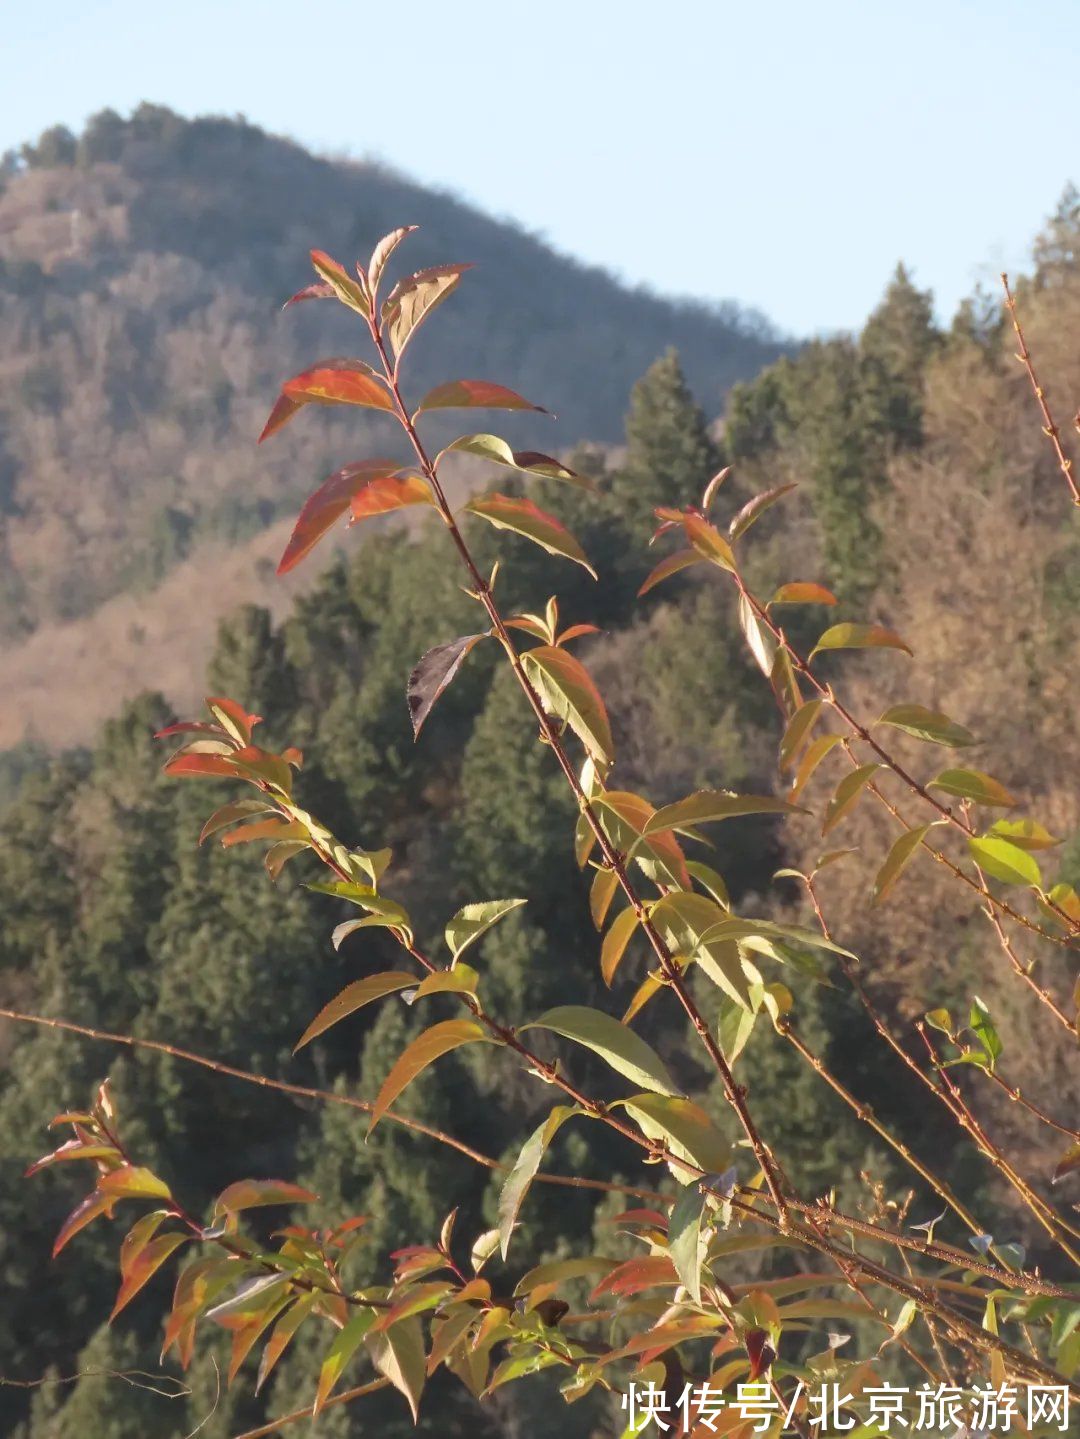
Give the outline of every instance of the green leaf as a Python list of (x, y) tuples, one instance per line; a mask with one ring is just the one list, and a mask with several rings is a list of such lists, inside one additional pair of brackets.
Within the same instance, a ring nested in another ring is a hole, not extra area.
[(373, 1333), (367, 1336), (366, 1343), (375, 1366), (407, 1400), (415, 1423), (418, 1416), (418, 1406), (425, 1382), (426, 1372), (423, 1332), (419, 1318), (414, 1316), (398, 1322), (384, 1333)]
[(969, 1026), (982, 1044), (989, 1060), (989, 1067), (992, 1072), (1003, 1050), (1002, 1042), (987, 1007), (979, 997), (975, 995), (969, 1017)]
[(465, 659), (475, 645), (488, 636), (484, 633), (467, 635), (437, 646), (426, 652), (410, 674), (407, 686), (407, 699), (414, 738), (418, 737), (421, 729), (436, 702), (455, 677)]
[(526, 1295), (538, 1288), (568, 1280), (607, 1274), (616, 1267), (617, 1261), (597, 1256), (588, 1256), (546, 1262), (527, 1272), (514, 1290), (515, 1297)]
[(963, 726), (953, 721), (943, 713), (929, 709), (917, 704), (904, 704), (890, 707), (881, 716), (877, 723), (893, 726), (921, 740), (956, 748), (964, 747), (975, 743), (975, 737)]
[(987, 837), (997, 837), (1005, 839), (1023, 850), (1037, 851), (1054, 847), (1062, 842), (1054, 837), (1039, 823), (1030, 819), (1018, 819), (1012, 820), (1003, 818), (996, 821), (990, 826)]
[(757, 1011), (746, 1007), (725, 996), (722, 1002), (718, 1030), (718, 1037), (722, 1052), (729, 1066), (733, 1066), (750, 1038), (757, 1018)]
[(895, 648), (912, 655), (910, 648), (903, 639), (891, 630), (872, 624), (842, 623), (831, 627), (822, 634), (810, 655), (811, 659), (822, 651), (880, 647)]
[(441, 1056), (463, 1045), (486, 1040), (488, 1035), (476, 1021), (456, 1019), (442, 1022), (426, 1030), (410, 1043), (395, 1063), (383, 1084), (375, 1103), (368, 1132), (370, 1134), (399, 1094), (428, 1066)]
[(822, 699), (817, 698), (804, 702), (794, 713), (788, 723), (781, 741), (779, 752), (779, 766), (782, 773), (791, 766), (817, 719), (824, 703)]
[(1017, 801), (1000, 782), (980, 771), (965, 769), (946, 769), (930, 781), (927, 787), (938, 790), (988, 806), (1007, 808), (1015, 807)]
[(513, 451), (505, 440), (492, 434), (482, 433), (462, 436), (447, 447), (442, 454), (454, 451), (467, 453), (503, 466), (542, 477), (557, 479), (591, 492), (595, 487), (592, 481), (570, 469), (554, 458), (538, 452), (528, 451)]
[(790, 802), (770, 796), (737, 795), (726, 791), (703, 790), (657, 810), (644, 827), (645, 836), (664, 830), (675, 829), (749, 815), (768, 814), (784, 814), (806, 812)]
[(795, 943), (825, 949), (854, 960), (858, 958), (852, 952), (825, 938), (820, 932), (786, 924), (779, 924), (760, 919), (747, 919), (730, 917), (708, 931), (703, 937), (707, 942), (730, 939), (740, 942), (757, 937), (779, 940), (789, 940)]
[(445, 939), (455, 962), (465, 950), (507, 914), (524, 905), (528, 901), (516, 898), (482, 902), (466, 905), (457, 912), (447, 925), (445, 932)]
[(931, 1027), (951, 1038), (955, 1031), (955, 1027), (950, 1012), (943, 1008), (936, 1008), (926, 1013), (925, 1020)]
[(319, 1197), (310, 1191), (290, 1182), (275, 1180), (242, 1180), (232, 1184), (222, 1191), (215, 1202), (213, 1213), (215, 1218), (257, 1207), (317, 1202)]
[(112, 1197), (150, 1198), (172, 1200), (172, 1195), (167, 1185), (147, 1168), (126, 1164), (101, 1176), (97, 1186), (99, 1191)]
[(697, 963), (721, 989), (749, 1011), (752, 1007), (749, 985), (737, 947), (728, 941), (709, 941), (706, 937), (727, 915), (714, 900), (693, 891), (664, 895), (650, 910), (650, 920), (673, 952)]
[(701, 1273), (708, 1241), (708, 1229), (702, 1224), (705, 1202), (705, 1196), (698, 1182), (693, 1182), (683, 1188), (677, 1196), (670, 1215), (668, 1237), (668, 1251), (680, 1280), (696, 1305), (701, 1303)]
[(757, 495), (741, 508), (731, 521), (729, 528), (730, 539), (734, 542), (741, 538), (760, 517), (786, 494), (798, 487), (796, 482), (779, 486)]
[(333, 1389), (338, 1382), (345, 1367), (363, 1341), (377, 1318), (377, 1312), (372, 1309), (361, 1308), (356, 1311), (337, 1335), (321, 1367), (318, 1382), (316, 1396), (312, 1412), (313, 1417), (319, 1413)]
[(1042, 887), (1042, 877), (1038, 864), (1030, 853), (1006, 839), (994, 837), (969, 838), (968, 847), (978, 867), (986, 874), (1006, 884)]
[(416, 974), (390, 971), (369, 976), (349, 984), (323, 1008), (311, 1022), (293, 1049), (294, 1053), (338, 1022), (359, 1009), (389, 994), (415, 986), (417, 982)]
[(574, 536), (556, 519), (542, 510), (528, 497), (511, 497), (498, 494), (475, 498), (464, 507), (467, 512), (483, 518), (497, 528), (505, 529), (531, 540), (550, 553), (567, 558), (584, 567), (596, 579), (596, 573)]
[(903, 833), (894, 842), (884, 863), (879, 870), (874, 882), (872, 903), (877, 904), (885, 899), (915, 854), (934, 824), (927, 824)]
[(454, 264), (433, 267), (419, 271), (397, 283), (382, 307), (382, 323), (398, 362), (412, 336), (428, 315), (450, 295), (460, 282), (462, 274), (473, 266), (469, 264)]
[(416, 412), (417, 415), (431, 410), (447, 408), (490, 408), (510, 410), (526, 410), (548, 413), (543, 407), (531, 403), (512, 390), (497, 384), (480, 380), (458, 380), (445, 383), (430, 391), (421, 402)]
[[(639, 1093), (622, 1102), (623, 1109), (638, 1125), (647, 1138), (662, 1140), (675, 1154), (710, 1174), (721, 1173), (727, 1169), (731, 1161), (732, 1147), (702, 1108), (688, 1099), (664, 1096), (652, 1093)], [(673, 1167), (674, 1177), (681, 1183), (689, 1182), (686, 1171)]]
[(565, 1121), (573, 1114), (580, 1112), (573, 1106), (556, 1106), (525, 1143), (501, 1190), (498, 1205), (498, 1225), (502, 1259), (506, 1259), (510, 1240), (524, 1197), (538, 1170), (544, 1153)]
[(836, 788), (827, 808), (825, 819), (821, 831), (823, 836), (831, 831), (854, 806), (865, 787), (882, 766), (876, 762), (857, 767), (842, 779)]
[(605, 764), (612, 762), (614, 755), (609, 720), (601, 697), (594, 683), (580, 662), (565, 649), (543, 646), (531, 650), (522, 656), (523, 667), (547, 711), (568, 724), (594, 759)]
[(522, 1029), (539, 1028), (553, 1031), (592, 1050), (618, 1072), (636, 1083), (656, 1092), (675, 1097), (679, 1093), (661, 1060), (647, 1043), (634, 1032), (606, 1013), (586, 1006), (568, 1005), (553, 1008)]
[(633, 908), (627, 907), (620, 912), (610, 926), (601, 946), (601, 973), (606, 984), (610, 987), (622, 958), (638, 924), (638, 917)]
[(310, 1315), (317, 1298), (314, 1292), (301, 1294), (278, 1320), (263, 1352), (258, 1371), (255, 1389), (257, 1394), (300, 1327)]

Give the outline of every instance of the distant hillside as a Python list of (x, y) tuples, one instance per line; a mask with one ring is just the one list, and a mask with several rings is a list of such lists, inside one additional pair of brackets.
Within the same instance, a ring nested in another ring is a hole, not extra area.
[[(5, 161), (0, 202), (0, 682), (7, 681), (0, 747), (17, 739), (26, 724), (45, 737), (70, 738), (73, 726), (61, 655), (122, 647), (127, 636), (87, 621), (120, 595), (152, 616), (163, 604), (152, 596), (167, 576), (193, 575), (169, 591), (170, 631), (182, 630), (187, 651), (201, 651), (220, 605), (206, 578), (214, 545), (248, 542), (228, 579), (228, 604), (266, 592), (267, 554), (257, 536), (288, 514), (331, 464), (362, 454), (372, 437), (355, 417), (309, 416), (263, 453), (253, 443), (280, 379), (306, 359), (354, 350), (361, 342), (347, 315), (316, 305), (281, 317), (279, 303), (310, 278), (305, 252), (317, 245), (349, 262), (397, 223), (420, 224), (401, 262), (412, 268), (450, 259), (473, 260), (478, 268), (410, 356), (416, 387), (459, 375), (501, 379), (557, 412), (558, 424), (545, 423), (544, 444), (551, 449), (618, 436), (630, 387), (659, 353), (673, 344), (706, 411), (716, 415), (732, 382), (755, 374), (785, 348), (767, 322), (730, 304), (709, 307), (659, 299), (554, 253), (537, 238), (374, 165), (322, 159), (237, 119), (187, 120), (148, 104), (126, 120), (105, 111), (78, 138), (59, 128)], [(516, 421), (508, 432), (536, 441), (537, 423)], [(77, 626), (54, 640), (55, 625)], [(103, 715), (119, 696), (110, 689)]]

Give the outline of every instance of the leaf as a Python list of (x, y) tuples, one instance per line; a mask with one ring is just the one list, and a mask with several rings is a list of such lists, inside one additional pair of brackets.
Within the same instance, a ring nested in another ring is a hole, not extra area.
[(293, 1053), (297, 1052), (315, 1038), (340, 1021), (364, 1006), (392, 993), (415, 986), (418, 981), (414, 973), (390, 971), (377, 974), (352, 982), (322, 1008), (308, 1026), (294, 1047)]
[(109, 1317), (110, 1323), (153, 1276), (165, 1261), (177, 1248), (191, 1237), (182, 1233), (174, 1232), (153, 1238), (142, 1247), (137, 1256), (129, 1265), (125, 1273), (115, 1302)]
[(255, 815), (271, 812), (273, 808), (266, 800), (243, 799), (226, 804), (220, 808), (205, 822), (197, 842), (201, 845), (207, 839), (227, 826), (245, 818), (249, 818)]
[(472, 499), (465, 507), (466, 511), (483, 518), (497, 528), (505, 529), (534, 541), (549, 553), (567, 558), (581, 565), (596, 579), (596, 573), (574, 536), (555, 518), (541, 510), (527, 497), (514, 498), (498, 494)]
[(834, 734), (825, 734), (817, 737), (807, 748), (800, 762), (791, 791), (792, 802), (799, 796), (822, 761), (835, 746), (840, 743), (841, 736)]
[(1006, 884), (1042, 887), (1042, 876), (1037, 862), (1030, 853), (1006, 839), (994, 837), (969, 838), (968, 847), (978, 867), (986, 874)]
[(418, 1405), (426, 1377), (426, 1371), (423, 1335), (419, 1319), (414, 1317), (400, 1321), (384, 1333), (370, 1334), (366, 1341), (375, 1366), (407, 1400), (415, 1423), (418, 1415)]
[(838, 602), (834, 594), (823, 586), (815, 583), (803, 582), (794, 582), (780, 586), (769, 601), (769, 605), (788, 604), (817, 604), (834, 607)]
[(691, 884), (683, 852), (672, 830), (664, 829), (646, 837), (643, 832), (655, 813), (653, 806), (641, 796), (627, 791), (608, 790), (595, 797), (593, 803), (611, 845), (636, 863), (650, 880), (662, 887), (687, 888)]
[(702, 562), (702, 556), (693, 549), (684, 549), (671, 554), (657, 564), (644, 581), (637, 592), (637, 598), (642, 597), (661, 582), (679, 572)]
[(411, 225), (396, 228), (381, 239), (374, 248), (368, 268), (368, 287), (373, 300), (376, 295), (387, 263), (400, 243), (420, 227)]
[(738, 605), (738, 613), (741, 626), (749, 648), (756, 663), (766, 677), (771, 677), (775, 660), (780, 647), (774, 635), (762, 621), (753, 606), (744, 594), (740, 594)]
[(407, 699), (414, 736), (416, 738), (436, 702), (452, 681), (471, 650), (487, 634), (473, 634), (458, 638), (435, 647), (424, 654), (410, 675), (407, 687)]
[(397, 1292), (390, 1308), (384, 1311), (371, 1331), (372, 1335), (384, 1332), (403, 1320), (436, 1307), (453, 1288), (452, 1283), (446, 1279), (420, 1284), (409, 1285)]
[(52, 1248), (52, 1257), (55, 1258), (72, 1238), (101, 1214), (111, 1217), (113, 1208), (116, 1202), (116, 1196), (95, 1191), (81, 1201), (67, 1217), (58, 1232)]
[(820, 932), (798, 926), (776, 923), (760, 919), (748, 919), (729, 917), (706, 932), (703, 937), (707, 943), (727, 939), (743, 942), (758, 937), (783, 941), (787, 940), (802, 945), (825, 949), (856, 961), (858, 956), (825, 938)]
[(620, 912), (610, 926), (601, 946), (601, 972), (606, 985), (610, 987), (620, 962), (639, 922), (638, 917), (633, 908), (627, 907)]
[(614, 758), (612, 737), (605, 707), (596, 686), (580, 662), (566, 650), (542, 645), (522, 655), (522, 664), (547, 711), (568, 724), (595, 760), (608, 764)]
[(824, 702), (822, 699), (811, 699), (800, 706), (794, 713), (788, 723), (781, 741), (779, 752), (779, 766), (782, 773), (790, 767), (817, 720)]
[(693, 514), (685, 514), (680, 516), (687, 537), (693, 549), (707, 560), (730, 572), (735, 572), (734, 557), (728, 542), (713, 525), (701, 517)]
[(1028, 819), (998, 819), (990, 827), (987, 837), (998, 837), (1009, 840), (1012, 844), (1024, 850), (1037, 851), (1054, 847), (1062, 842), (1054, 837), (1038, 822)]
[(979, 997), (975, 995), (969, 1015), (969, 1026), (983, 1046), (989, 1062), (988, 1067), (992, 1073), (1003, 1050), (1003, 1046), (1000, 1037), (987, 1007)]
[(884, 863), (881, 867), (874, 881), (872, 903), (877, 904), (885, 899), (934, 825), (927, 824), (902, 833), (894, 842)]
[(678, 1091), (662, 1062), (649, 1045), (634, 1032), (606, 1013), (586, 1006), (566, 1005), (548, 1010), (537, 1020), (523, 1027), (550, 1030), (586, 1047), (597, 1054), (619, 1073), (650, 1090), (671, 1096), (678, 1096)]
[(257, 1394), (300, 1327), (310, 1315), (317, 1298), (314, 1292), (301, 1294), (278, 1320), (261, 1356), (255, 1388)]
[(564, 1281), (610, 1273), (616, 1266), (616, 1261), (592, 1255), (542, 1263), (526, 1273), (514, 1289), (515, 1297), (527, 1295), (540, 1288), (558, 1284)]
[(235, 1182), (222, 1191), (215, 1202), (213, 1213), (215, 1218), (253, 1208), (276, 1205), (318, 1202), (318, 1195), (289, 1181), (272, 1180), (243, 1180)]
[(126, 1164), (100, 1177), (98, 1181), (99, 1191), (112, 1197), (122, 1197), (149, 1198), (171, 1200), (172, 1196), (167, 1185), (147, 1168)]
[(692, 1182), (680, 1191), (671, 1210), (668, 1233), (668, 1252), (680, 1279), (695, 1304), (701, 1304), (701, 1273), (708, 1241), (708, 1230), (702, 1223), (705, 1201), (705, 1196), (698, 1182)]
[(796, 482), (773, 488), (754, 497), (738, 511), (730, 523), (729, 530), (730, 539), (734, 542), (741, 538), (760, 517), (786, 494), (798, 487)]
[(1080, 1144), (1073, 1144), (1067, 1149), (1058, 1162), (1053, 1172), (1051, 1183), (1055, 1185), (1070, 1174), (1080, 1169)]
[(823, 836), (830, 832), (851, 809), (857, 801), (863, 790), (882, 766), (875, 762), (858, 767), (843, 778), (837, 786), (829, 803), (821, 832)]
[(882, 714), (878, 722), (898, 728), (918, 739), (955, 748), (964, 747), (975, 743), (975, 737), (963, 726), (956, 723), (943, 713), (915, 704), (904, 704), (891, 707)]
[(451, 443), (442, 454), (456, 451), (469, 454), (515, 470), (564, 481), (584, 490), (594, 490), (595, 486), (592, 481), (572, 470), (553, 457), (534, 451), (513, 451), (505, 440), (492, 434), (480, 433), (463, 436)]
[(356, 519), (421, 503), (432, 504), (430, 491), (424, 481), (415, 476), (395, 478), (399, 467), (393, 460), (373, 459), (346, 466), (332, 474), (307, 500), (301, 510), (277, 570), (279, 576), (289, 572), (306, 556), (333, 525), (354, 505), (358, 505), (362, 513), (353, 512)]
[(426, 1068), (441, 1056), (463, 1045), (485, 1040), (487, 1036), (484, 1029), (475, 1021), (456, 1019), (442, 1022), (426, 1030), (410, 1043), (389, 1072), (376, 1099), (368, 1132), (369, 1136), (399, 1094)]
[(312, 263), (322, 282), (329, 285), (335, 296), (344, 304), (366, 318), (370, 313), (370, 304), (362, 286), (348, 274), (340, 264), (325, 253), (318, 250), (311, 250), (310, 255)]
[(448, 297), (460, 282), (461, 276), (473, 266), (469, 264), (455, 264), (432, 267), (417, 272), (396, 284), (382, 308), (382, 322), (395, 356), (398, 361), (412, 336), (432, 311)]
[(598, 929), (602, 928), (614, 897), (619, 888), (619, 877), (613, 869), (596, 869), (590, 889), (590, 913), (594, 926)]
[(286, 300), (282, 306), (283, 311), (294, 304), (313, 299), (335, 298), (335, 292), (333, 286), (324, 281), (319, 281), (306, 286)]
[(946, 769), (928, 783), (927, 788), (936, 788), (950, 794), (987, 806), (1009, 808), (1014, 807), (1018, 802), (1000, 782), (980, 771), (965, 769)]
[[(622, 1102), (624, 1110), (639, 1126), (648, 1138), (663, 1140), (674, 1153), (710, 1174), (721, 1173), (729, 1166), (732, 1152), (731, 1145), (719, 1131), (704, 1110), (690, 1100), (641, 1092)], [(686, 1171), (678, 1172), (672, 1168), (676, 1178), (682, 1183), (687, 1183)]]
[(445, 939), (455, 962), (459, 959), (462, 953), (507, 914), (525, 904), (526, 899), (514, 899), (494, 900), (466, 905), (455, 914), (446, 927)]
[(802, 812), (799, 807), (787, 801), (770, 796), (737, 795), (726, 791), (703, 790), (657, 810), (645, 826), (643, 833), (647, 836), (662, 830), (676, 829), (748, 815), (793, 813)]
[(650, 919), (672, 952), (696, 962), (720, 988), (746, 1009), (752, 1009), (749, 991), (749, 983), (737, 950), (733, 944), (707, 941), (706, 936), (725, 916), (723, 909), (713, 900), (697, 893), (685, 892), (663, 896), (651, 909)]
[(374, 1323), (377, 1315), (375, 1310), (360, 1308), (353, 1315), (337, 1335), (320, 1369), (316, 1395), (312, 1412), (313, 1417), (319, 1413), (341, 1376), (342, 1372)]
[(821, 651), (880, 647), (895, 648), (912, 655), (910, 647), (893, 631), (876, 625), (852, 623), (842, 623), (831, 627), (822, 634), (810, 655), (810, 660)]
[(476, 995), (479, 983), (479, 976), (476, 970), (467, 964), (460, 963), (447, 970), (438, 970), (426, 976), (410, 995), (406, 994), (405, 999), (410, 1004), (421, 998), (437, 993), (450, 993)]
[(267, 839), (278, 841), (297, 841), (303, 849), (310, 845), (310, 836), (306, 825), (298, 821), (288, 821), (276, 813), (273, 817), (238, 826), (229, 831), (221, 840), (223, 848), (230, 848), (242, 844)]
[(428, 393), (417, 408), (416, 415), (436, 409), (453, 408), (489, 408), (511, 410), (526, 410), (549, 414), (547, 410), (528, 401), (511, 389), (494, 383), (481, 380), (456, 380), (439, 385)]
[(370, 366), (359, 360), (347, 359), (327, 359), (287, 380), (259, 438), (260, 443), (278, 431), (306, 404), (348, 404), (389, 412), (393, 412), (394, 404), (392, 396)]
[(510, 1240), (524, 1197), (538, 1170), (544, 1154), (564, 1122), (573, 1114), (579, 1112), (574, 1106), (561, 1105), (554, 1108), (524, 1144), (501, 1190), (498, 1205), (498, 1227), (502, 1259), (506, 1259)]

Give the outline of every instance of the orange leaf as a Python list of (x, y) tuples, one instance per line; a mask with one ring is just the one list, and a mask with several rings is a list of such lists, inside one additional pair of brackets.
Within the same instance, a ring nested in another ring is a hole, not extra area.
[(111, 1322), (117, 1315), (144, 1286), (173, 1252), (191, 1236), (174, 1232), (156, 1237), (144, 1246), (128, 1267), (109, 1318)]
[(638, 590), (638, 597), (642, 597), (662, 581), (691, 566), (702, 562), (702, 557), (696, 550), (681, 550), (670, 555), (656, 565)]
[(80, 1202), (63, 1223), (56, 1237), (52, 1251), (52, 1257), (56, 1257), (69, 1241), (74, 1236), (101, 1214), (111, 1217), (117, 1197), (95, 1191)]
[(355, 405), (393, 413), (394, 401), (386, 385), (366, 362), (345, 358), (332, 358), (320, 362), (286, 381), (259, 438), (260, 443), (283, 427), (303, 405), (310, 403)]
[(401, 1092), (427, 1067), (441, 1056), (465, 1044), (486, 1039), (485, 1030), (476, 1022), (469, 1020), (449, 1020), (435, 1025), (425, 1031), (409, 1044), (393, 1066), (382, 1086), (374, 1106), (369, 1134)]
[[(278, 575), (286, 573), (304, 558), (322, 537), (352, 506), (354, 519), (421, 502), (431, 502), (430, 492), (416, 476), (400, 482), (394, 478), (398, 467), (394, 460), (373, 459), (346, 466), (332, 474), (305, 502), (277, 570)], [(372, 508), (357, 512), (356, 503), (369, 488), (373, 488)], [(407, 489), (411, 485), (420, 489)]]
[(508, 530), (532, 540), (550, 553), (567, 558), (581, 565), (596, 579), (596, 573), (576, 539), (557, 519), (542, 510), (528, 497), (515, 498), (498, 494), (492, 494), (471, 500), (465, 507), (467, 512), (480, 516), (496, 527)]

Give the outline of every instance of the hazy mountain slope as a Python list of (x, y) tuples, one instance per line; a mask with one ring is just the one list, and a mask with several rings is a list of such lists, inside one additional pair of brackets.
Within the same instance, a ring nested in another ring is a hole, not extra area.
[[(552, 253), (539, 239), (372, 165), (328, 161), (236, 120), (185, 121), (145, 105), (129, 121), (97, 116), (80, 139), (44, 137), (18, 168), (9, 162), (0, 201), (0, 644), (7, 646), (4, 744), (28, 717), (10, 648), (56, 622), (82, 621), (118, 594), (146, 595), (208, 542), (238, 543), (290, 512), (329, 466), (369, 450), (374, 437), (356, 417), (308, 416), (263, 452), (253, 442), (281, 377), (307, 359), (356, 350), (362, 341), (346, 315), (317, 305), (281, 317), (279, 303), (310, 278), (305, 252), (315, 244), (350, 261), (396, 223), (421, 224), (402, 261), (412, 268), (447, 259), (473, 260), (478, 266), (411, 357), (411, 383), (418, 388), (457, 375), (500, 379), (557, 411), (558, 423), (510, 422), (507, 432), (560, 449), (584, 437), (604, 441), (617, 434), (631, 384), (666, 346), (675, 345), (706, 408), (715, 414), (730, 383), (755, 373), (784, 348), (764, 321), (730, 306), (709, 308), (660, 300)], [(186, 597), (193, 625), (219, 608), (205, 582)], [(94, 648), (93, 625), (79, 643)]]

